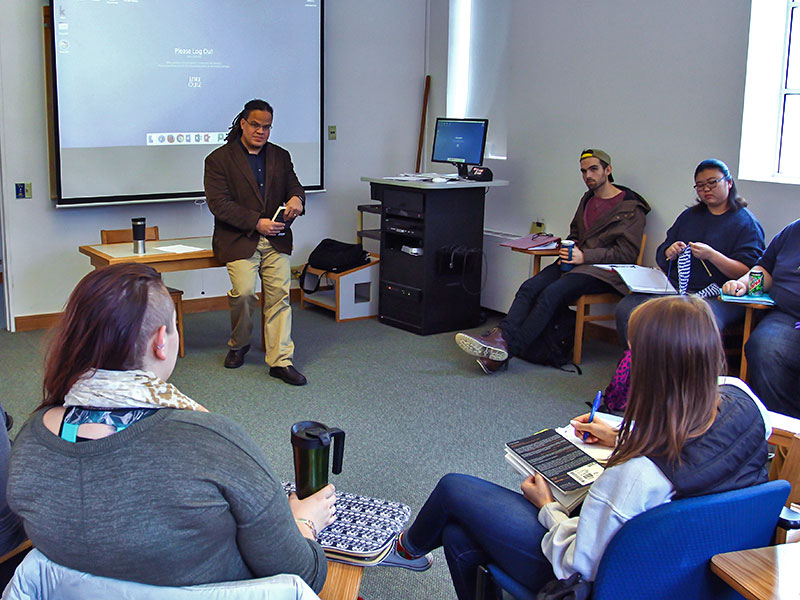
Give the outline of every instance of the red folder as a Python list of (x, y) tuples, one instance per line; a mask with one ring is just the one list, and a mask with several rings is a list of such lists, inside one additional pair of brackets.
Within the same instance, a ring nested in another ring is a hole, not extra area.
[(530, 250), (535, 249), (540, 246), (546, 245), (555, 242), (560, 243), (561, 239), (562, 238), (543, 233), (533, 233), (517, 239), (501, 243), (498, 245), (502, 246), (525, 250)]

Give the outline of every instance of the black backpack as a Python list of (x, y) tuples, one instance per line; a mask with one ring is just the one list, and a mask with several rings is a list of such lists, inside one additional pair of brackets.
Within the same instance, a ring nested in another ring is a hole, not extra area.
[[(575, 313), (566, 306), (559, 308), (536, 342), (530, 345), (524, 352), (520, 354), (520, 358), (532, 363), (555, 367), (564, 370), (563, 366), (571, 363), (574, 344), (575, 326)], [(574, 364), (577, 373), (582, 374), (581, 368)]]
[(300, 287), (307, 293), (313, 293), (318, 290), (321, 277), (317, 278), (316, 284), (313, 289), (306, 288), (305, 283), (308, 267), (336, 273), (345, 271), (365, 264), (370, 261), (369, 255), (363, 248), (361, 244), (351, 244), (328, 238), (321, 241), (310, 254), (307, 263), (304, 267), (299, 280)]

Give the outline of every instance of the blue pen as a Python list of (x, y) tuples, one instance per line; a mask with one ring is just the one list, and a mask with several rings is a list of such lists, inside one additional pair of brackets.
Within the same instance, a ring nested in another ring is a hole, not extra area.
[[(599, 409), (602, 397), (602, 391), (598, 391), (592, 404), (589, 420), (588, 422), (592, 422), (597, 411)], [(588, 432), (584, 432), (583, 437), (583, 441), (586, 441), (588, 437)]]

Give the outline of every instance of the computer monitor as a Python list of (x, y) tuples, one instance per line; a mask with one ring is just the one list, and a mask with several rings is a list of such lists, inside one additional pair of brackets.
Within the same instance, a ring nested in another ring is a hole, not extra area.
[(488, 119), (469, 119), (437, 118), (433, 145), (432, 162), (451, 163), (457, 166), (459, 178), (467, 178), (469, 165), (481, 165), (483, 160), (488, 126)]

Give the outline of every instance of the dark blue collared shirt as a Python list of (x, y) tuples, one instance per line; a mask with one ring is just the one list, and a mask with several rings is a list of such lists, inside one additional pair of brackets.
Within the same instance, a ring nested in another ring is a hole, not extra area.
[(266, 143), (261, 149), (258, 154), (251, 154), (241, 141), (239, 140), (240, 145), (247, 158), (260, 192), (262, 199), (265, 198), (266, 159)]

